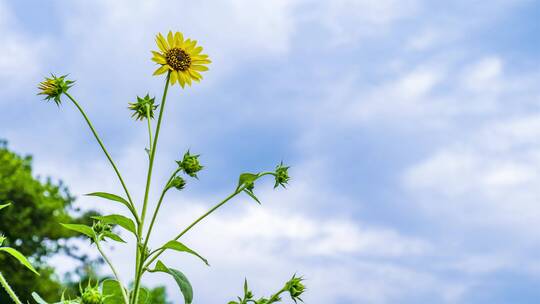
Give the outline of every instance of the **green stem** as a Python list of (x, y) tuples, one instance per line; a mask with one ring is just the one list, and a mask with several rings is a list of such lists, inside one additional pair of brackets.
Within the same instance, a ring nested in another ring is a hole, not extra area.
[[(65, 94), (73, 103), (78, 109), (86, 121), (92, 132), (95, 138), (109, 161), (115, 172), (124, 190), (129, 202), (131, 205), (133, 210), (136, 210), (132, 199), (130, 195), (127, 187), (123, 179), (121, 174), (118, 169), (112, 158), (108, 152), (88, 117), (82, 108), (77, 102), (70, 94), (66, 92)], [(137, 213), (130, 210), (135, 218), (138, 223), (139, 219)]]
[[(166, 81), (158, 118), (153, 142), (150, 148), (150, 156), (147, 177), (144, 198), (141, 216), (141, 220), (138, 226), (138, 235), (141, 236), (143, 232), (145, 219), (147, 210), (148, 200), (151, 182), (154, 160), (161, 126), (170, 79), (170, 72), (167, 73)], [(142, 271), (145, 258), (146, 247), (140, 248), (141, 239), (139, 239), (137, 243), (137, 255), (135, 279), (133, 303), (137, 303), (141, 279), (143, 271)]]
[(169, 84), (170, 76), (170, 71), (167, 75), (166, 80), (162, 101), (160, 106), (160, 110), (155, 132), (153, 144), (151, 148), (149, 164), (147, 178), (145, 192), (141, 217), (141, 223), (139, 226), (139, 232), (141, 235), (144, 226), (144, 222), (146, 215), (150, 187), (151, 181), (152, 176), (153, 166), (157, 145), (159, 135), (164, 111), (165, 105)]
[(155, 223), (156, 218), (162, 204), (164, 197), (166, 193), (169, 189), (169, 185), (176, 175), (181, 169), (176, 169), (173, 173), (167, 182), (167, 183), (160, 196), (158, 203), (154, 212), (148, 229), (143, 248), (147, 248), (147, 247), (152, 230)]
[(152, 139), (152, 135), (151, 120), (150, 111), (150, 107), (147, 103), (146, 108), (148, 129), (149, 137), (149, 149), (152, 149), (153, 142)]
[(3, 286), (6, 291), (13, 301), (17, 304), (22, 304), (22, 303), (17, 296), (8, 283), (0, 271), (0, 285)]
[(102, 249), (99, 243), (99, 241), (96, 241), (96, 244), (97, 248), (101, 255), (109, 266), (120, 286), (125, 303), (125, 304), (129, 304), (129, 298), (121, 281), (118, 273), (109, 259), (105, 254)]

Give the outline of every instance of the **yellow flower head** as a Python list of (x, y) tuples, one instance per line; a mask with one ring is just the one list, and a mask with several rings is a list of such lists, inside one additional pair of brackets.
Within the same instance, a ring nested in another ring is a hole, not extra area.
[(189, 39), (184, 39), (183, 34), (179, 32), (173, 34), (170, 30), (166, 39), (160, 32), (156, 37), (156, 42), (160, 51), (152, 51), (153, 55), (152, 60), (161, 66), (155, 71), (153, 75), (159, 75), (170, 71), (170, 82), (173, 86), (177, 81), (183, 89), (187, 83), (190, 87), (193, 80), (199, 82), (202, 78), (200, 72), (208, 70), (207, 64), (211, 63), (207, 55), (201, 53), (203, 49), (201, 46), (197, 46), (197, 41)]

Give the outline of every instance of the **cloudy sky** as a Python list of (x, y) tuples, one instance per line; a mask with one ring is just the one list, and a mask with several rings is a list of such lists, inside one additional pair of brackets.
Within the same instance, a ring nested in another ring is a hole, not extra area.
[[(272, 190), (272, 180), (259, 184), (256, 190), (264, 205), (258, 206), (245, 197), (237, 198), (187, 235), (184, 242), (209, 259), (211, 268), (188, 255), (168, 254), (163, 261), (187, 274), (195, 288), (195, 303), (225, 303), (241, 292), (242, 278), (247, 277), (258, 295), (277, 288), (295, 272), (303, 274), (309, 287), (305, 303), (351, 304), (372, 303), (537, 303), (540, 296), (540, 123), (540, 2), (521, 0), (465, 1), (382, 0), (164, 1), (0, 1), (0, 137), (8, 139), (15, 152), (34, 154), (36, 174), (62, 179), (78, 197), (77, 206), (121, 213), (117, 207), (81, 195), (93, 191), (122, 192), (109, 166), (74, 106), (66, 102), (59, 108), (36, 97), (36, 84), (49, 73), (68, 74), (78, 82), (71, 91), (86, 109), (137, 197), (141, 199), (147, 163), (144, 149), (147, 141), (144, 124), (131, 120), (126, 105), (142, 94), (161, 96), (163, 78), (150, 76), (155, 67), (150, 58), (155, 33), (176, 29), (198, 40), (214, 61), (203, 82), (187, 90), (171, 89), (160, 140), (154, 185), (162, 185), (185, 150), (201, 153), (205, 168), (198, 181), (190, 181), (187, 190), (169, 195), (159, 221), (153, 247), (167, 240), (233, 189), (240, 172), (269, 170), (282, 160), (291, 165), (292, 182), (287, 190)], [(132, 277), (132, 246), (109, 248), (125, 279)], [(166, 284), (175, 304), (182, 300), (171, 278), (153, 274), (146, 276), (146, 285)], [(53, 260), (64, 271), (71, 266), (63, 257)]]

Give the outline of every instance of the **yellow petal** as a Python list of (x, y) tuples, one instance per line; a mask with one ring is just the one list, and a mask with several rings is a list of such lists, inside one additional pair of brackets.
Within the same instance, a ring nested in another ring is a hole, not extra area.
[(164, 73), (169, 70), (169, 69), (168, 65), (163, 65), (157, 69), (156, 70), (153, 74), (154, 76), (156, 75), (160, 75)]
[(179, 32), (176, 32), (174, 36), (175, 43), (175, 47), (181, 47), (182, 43), (183, 45), (184, 39), (183, 34)]
[(167, 63), (165, 58), (164, 57), (160, 55), (155, 55), (154, 53), (154, 57), (151, 59), (155, 62), (161, 64), (165, 64)]
[(165, 40), (161, 34), (161, 33), (156, 36), (156, 42), (161, 51), (165, 53), (166, 51), (167, 53), (168, 48), (167, 44)]
[(180, 84), (182, 87), (183, 89), (185, 86), (186, 81), (182, 73), (178, 73), (178, 80)]
[(174, 37), (172, 31), (169, 31), (169, 32), (167, 36), (167, 41), (169, 45), (171, 48), (174, 47), (175, 43), (174, 45)]
[(210, 60), (204, 59), (198, 59), (192, 58), (192, 64), (196, 65), (205, 64), (210, 64), (211, 62)]
[(196, 55), (200, 53), (201, 51), (202, 53), (203, 48), (200, 46), (196, 47), (191, 53), (192, 55)]
[(196, 46), (197, 42), (198, 41), (194, 40), (189, 43), (186, 43), (185, 46), (186, 51), (190, 51), (190, 53), (192, 49)]
[(208, 67), (201, 65), (191, 65), (191, 67), (193, 70), (200, 71), (208, 71)]
[(199, 83), (202, 78), (202, 77), (199, 73), (195, 71), (190, 69), (191, 70), (188, 70), (191, 77), (193, 79)]
[(170, 77), (170, 81), (173, 86), (176, 82), (177, 82), (179, 77), (178, 76), (178, 72), (176, 71), (171, 71)]
[(191, 86), (192, 82), (191, 81), (191, 77), (188, 72), (184, 71), (183, 70), (182, 74), (188, 85)]

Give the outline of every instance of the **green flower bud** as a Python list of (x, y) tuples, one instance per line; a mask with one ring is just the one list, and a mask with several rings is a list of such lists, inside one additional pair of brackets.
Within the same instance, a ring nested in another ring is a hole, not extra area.
[(137, 120), (144, 120), (149, 116), (152, 120), (154, 117), (154, 110), (159, 106), (154, 104), (155, 98), (150, 98), (148, 94), (143, 98), (137, 96), (137, 101), (134, 103), (129, 103), (128, 108), (133, 111), (132, 117), (133, 117)]
[(195, 174), (201, 170), (204, 167), (200, 165), (198, 158), (201, 155), (191, 155), (189, 151), (189, 149), (184, 155), (183, 160), (181, 161), (177, 161), (178, 166), (189, 176), (197, 178), (197, 174)]
[(183, 178), (179, 176), (175, 176), (170, 182), (168, 186), (170, 188), (174, 187), (175, 188), (178, 190), (181, 190), (185, 188), (186, 182)]
[(95, 233), (99, 236), (101, 234), (105, 232), (111, 232), (112, 229), (110, 225), (108, 224), (104, 224), (103, 222), (99, 221), (95, 222), (94, 221), (92, 228)]
[(300, 297), (303, 293), (305, 291), (305, 287), (302, 282), (304, 278), (300, 277), (296, 277), (295, 275), (286, 283), (285, 288), (289, 293), (291, 297), (295, 302), (296, 304), (297, 300), (303, 301)]
[(288, 174), (288, 169), (291, 167), (287, 166), (284, 166), (282, 161), (276, 168), (274, 176), (275, 176), (275, 183), (274, 188), (276, 188), (280, 185), (285, 188), (285, 186), (288, 182), (290, 178)]
[(58, 105), (62, 104), (60, 98), (62, 94), (67, 93), (68, 89), (70, 89), (73, 85), (74, 81), (66, 80), (67, 75), (59, 77), (54, 76), (52, 73), (50, 78), (45, 78), (45, 80), (38, 85), (39, 92), (38, 95), (45, 95), (44, 99), (48, 101), (51, 99)]
[(82, 294), (81, 299), (81, 304), (102, 304), (103, 302), (103, 297), (99, 291), (97, 287), (98, 286), (94, 287), (88, 286)]

